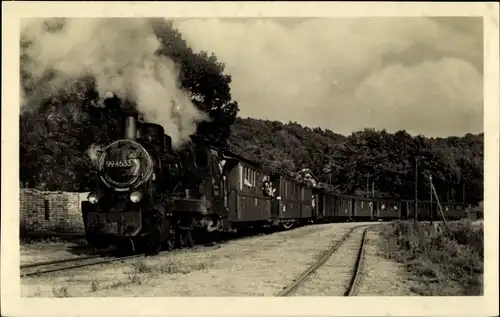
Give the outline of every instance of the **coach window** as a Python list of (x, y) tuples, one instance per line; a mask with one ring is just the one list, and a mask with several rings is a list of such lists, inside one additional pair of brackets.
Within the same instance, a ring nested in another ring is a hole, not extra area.
[(238, 169), (238, 173), (239, 173), (238, 177), (239, 181), (239, 189), (242, 190), (243, 190), (243, 178), (244, 180), (243, 171), (243, 166), (240, 164), (239, 163)]
[[(250, 176), (249, 183), (250, 187), (254, 187), (253, 186), (254, 170), (250, 168)], [(253, 188), (250, 189), (253, 191)]]
[[(253, 186), (253, 184), (254, 172), (252, 168), (250, 168), (249, 171), (249, 183), (250, 187), (254, 187)], [(250, 189), (253, 190), (252, 188)]]
[(244, 171), (243, 176), (244, 174), (243, 183), (243, 188), (245, 188), (246, 190), (248, 183), (248, 168), (244, 166), (243, 169), (243, 173)]
[(195, 152), (195, 157), (194, 159), (195, 167), (199, 169), (204, 169), (208, 166), (209, 162), (209, 160), (208, 153), (205, 151), (203, 150), (199, 150)]

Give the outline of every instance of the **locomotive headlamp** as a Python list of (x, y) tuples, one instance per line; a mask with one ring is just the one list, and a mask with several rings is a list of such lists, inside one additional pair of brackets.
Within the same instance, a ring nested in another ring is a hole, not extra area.
[(98, 200), (98, 195), (95, 193), (90, 193), (88, 196), (88, 201), (93, 204), (96, 204), (97, 203), (99, 199)]
[(136, 191), (135, 191), (130, 194), (130, 200), (134, 203), (139, 203), (142, 198), (142, 194), (140, 192)]
[(104, 99), (110, 99), (115, 97), (115, 94), (112, 92), (106, 92), (104, 96)]

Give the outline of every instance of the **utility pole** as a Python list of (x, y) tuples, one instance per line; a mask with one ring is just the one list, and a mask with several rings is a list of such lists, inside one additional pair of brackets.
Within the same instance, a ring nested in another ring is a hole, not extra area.
[(432, 183), (432, 175), (429, 175), (429, 179), (430, 193), (430, 220), (431, 226), (433, 223), (433, 200)]
[(418, 157), (415, 157), (415, 210), (414, 219), (415, 223), (417, 222), (418, 212), (418, 171), (419, 161), (424, 158), (420, 156), (416, 156)]
[(366, 175), (367, 179), (366, 184), (366, 197), (369, 197), (369, 183), (370, 173), (367, 173)]
[(464, 207), (465, 209), (465, 184), (463, 181), (462, 190), (462, 199)]
[(372, 180), (372, 197), (376, 196), (375, 195), (375, 190), (374, 183)]

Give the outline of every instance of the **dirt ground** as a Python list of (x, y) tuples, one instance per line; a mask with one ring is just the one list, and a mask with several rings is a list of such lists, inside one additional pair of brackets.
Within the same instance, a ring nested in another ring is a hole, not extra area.
[(356, 296), (419, 296), (411, 290), (417, 285), (410, 274), (402, 264), (389, 260), (383, 256), (383, 252), (380, 248), (380, 235), (377, 228), (368, 231), (366, 236), (363, 265), (361, 269), (360, 279), (358, 284)]
[(21, 265), (40, 262), (57, 260), (60, 259), (67, 259), (75, 257), (86, 256), (91, 255), (92, 253), (89, 247), (78, 243), (58, 242), (35, 242), (37, 243), (23, 244), (20, 245), (20, 259)]
[(324, 265), (311, 275), (309, 279), (298, 289), (294, 296), (343, 296), (349, 285), (358, 253), (364, 228), (360, 228), (355, 230), (351, 235), (327, 261)]
[[(107, 264), (36, 277), (21, 278), (21, 296), (63, 297), (152, 296), (272, 296), (278, 293), (298, 276), (311, 264), (335, 241), (339, 240), (351, 228), (362, 223), (339, 223), (308, 226), (288, 231), (230, 241), (217, 248), (199, 248), (195, 250), (174, 252), (154, 257), (120, 263)], [(393, 274), (403, 274), (377, 258), (364, 261), (371, 269), (367, 275), (361, 282), (371, 286), (367, 288), (360, 287), (360, 294), (383, 295), (387, 287), (377, 287), (377, 280), (381, 274), (385, 274), (388, 281), (394, 280)], [(355, 253), (347, 251), (352, 248), (347, 247), (344, 253), (330, 260), (322, 270), (323, 274), (330, 274), (329, 280), (340, 282), (339, 270), (336, 266), (341, 258), (347, 260)], [(320, 288), (309, 288), (305, 295), (313, 296), (326, 295), (341, 295), (326, 292)], [(32, 253), (31, 258), (36, 251), (23, 250), (21, 256)], [(368, 250), (366, 254), (371, 257), (377, 252)], [(393, 290), (391, 295), (405, 295)]]

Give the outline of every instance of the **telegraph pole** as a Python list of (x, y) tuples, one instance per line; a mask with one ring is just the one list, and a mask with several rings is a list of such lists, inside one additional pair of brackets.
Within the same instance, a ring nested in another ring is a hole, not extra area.
[(367, 177), (366, 184), (366, 197), (369, 197), (369, 183), (370, 173), (367, 173), (366, 176)]
[(420, 156), (416, 156), (418, 157), (415, 157), (415, 208), (414, 221), (417, 222), (418, 206), (418, 171), (419, 161), (424, 158)]
[(465, 209), (465, 184), (463, 181), (462, 188), (462, 199), (464, 207)]
[(431, 216), (430, 222), (432, 226), (433, 223), (433, 200), (432, 183), (432, 175), (429, 175), (429, 179), (430, 193), (430, 218)]

